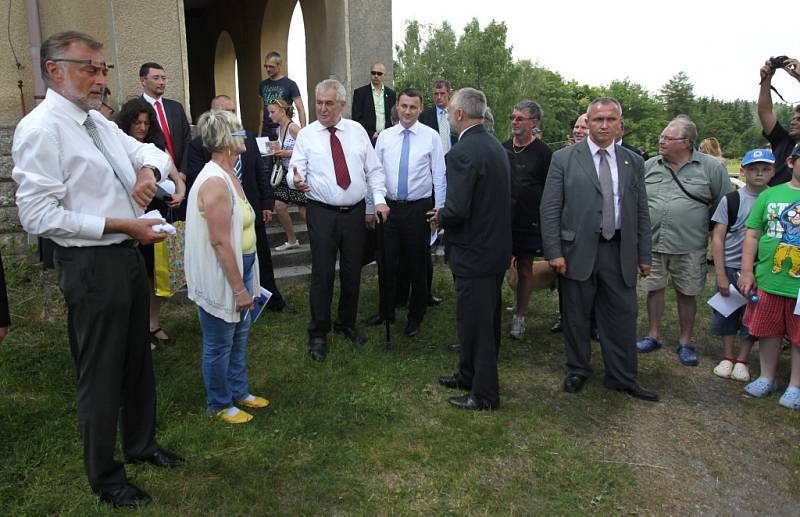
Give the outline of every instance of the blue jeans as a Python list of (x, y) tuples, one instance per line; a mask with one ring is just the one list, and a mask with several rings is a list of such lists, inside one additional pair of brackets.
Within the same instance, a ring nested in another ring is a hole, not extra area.
[[(199, 319), (203, 332), (203, 346), (202, 369), (207, 396), (207, 408), (209, 412), (216, 413), (233, 405), (235, 401), (241, 400), (249, 395), (248, 379), (246, 371), (246, 346), (251, 320), (249, 311), (242, 312), (239, 323), (229, 323), (210, 314), (198, 306)], [(243, 278), (245, 286), (252, 295), (253, 292), (252, 282), (255, 253), (243, 255)]]

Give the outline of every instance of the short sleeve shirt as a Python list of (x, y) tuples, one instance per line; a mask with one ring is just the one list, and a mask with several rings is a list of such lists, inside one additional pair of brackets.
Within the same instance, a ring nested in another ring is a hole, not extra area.
[(279, 125), (272, 122), (268, 114), (268, 106), (271, 101), (275, 99), (282, 98), (291, 106), (294, 98), (300, 97), (300, 93), (299, 88), (296, 83), (287, 77), (283, 77), (277, 80), (267, 79), (261, 82), (259, 88), (259, 94), (262, 100), (263, 104), (262, 136), (267, 136), (275, 134), (275, 129)]
[(747, 228), (759, 230), (761, 234), (758, 245), (758, 261), (755, 267), (755, 274), (758, 287), (768, 293), (791, 298), (797, 298), (800, 287), (800, 189), (793, 189), (787, 182), (767, 189), (758, 197), (752, 208), (746, 224)]
[(729, 223), (728, 218), (728, 197), (726, 196), (721, 199), (712, 218), (714, 222), (730, 227), (724, 241), (724, 255), (726, 267), (737, 269), (741, 269), (741, 260), (743, 243), (746, 231), (746, 221), (751, 209), (759, 194), (751, 192), (745, 188), (738, 189), (739, 205), (736, 219), (731, 227)]
[(778, 185), (790, 181), (792, 173), (786, 163), (787, 158), (793, 149), (795, 143), (790, 137), (786, 129), (782, 127), (780, 123), (777, 122), (772, 132), (768, 135), (764, 133), (765, 138), (768, 140), (773, 151), (775, 159), (775, 173), (773, 177), (769, 182), (770, 186)]
[(553, 153), (549, 146), (540, 140), (534, 140), (524, 149), (517, 151), (513, 145), (513, 139), (509, 139), (503, 145), (508, 151), (511, 167), (512, 229), (517, 230), (527, 230), (540, 233), (539, 209), (547, 175)]

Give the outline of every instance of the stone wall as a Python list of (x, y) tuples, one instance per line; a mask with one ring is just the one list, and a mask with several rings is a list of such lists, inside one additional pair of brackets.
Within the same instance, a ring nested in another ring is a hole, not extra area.
[(15, 200), (16, 185), (11, 178), (13, 163), (11, 157), (11, 145), (14, 127), (0, 127), (0, 248), (3, 256), (24, 255), (30, 251), (27, 242), (27, 236), (23, 231), (19, 222)]

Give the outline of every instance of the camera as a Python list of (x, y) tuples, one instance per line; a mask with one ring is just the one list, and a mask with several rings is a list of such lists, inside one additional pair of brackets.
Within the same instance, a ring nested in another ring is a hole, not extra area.
[(776, 70), (784, 67), (787, 62), (790, 58), (784, 55), (782, 56), (770, 57), (770, 66), (772, 70)]

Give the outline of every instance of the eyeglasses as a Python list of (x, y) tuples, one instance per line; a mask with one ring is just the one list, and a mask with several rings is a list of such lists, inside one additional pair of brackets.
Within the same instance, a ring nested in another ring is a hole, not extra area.
[(671, 137), (663, 135), (659, 135), (659, 141), (666, 141), (670, 142), (672, 141), (687, 140), (687, 138), (685, 137)]
[(109, 111), (109, 116), (112, 116), (115, 112), (115, 110), (110, 106), (104, 102), (100, 104)]
[(384, 72), (374, 70), (370, 72), (372, 76), (373, 75), (378, 76), (383, 76), (384, 74)]
[(115, 65), (104, 62), (95, 62), (90, 59), (59, 58), (56, 58), (48, 60), (54, 62), (64, 62), (73, 63), (90, 66), (92, 68), (85, 70), (93, 75), (100, 71), (105, 75), (107, 74), (108, 70), (113, 69)]
[(238, 137), (242, 137), (246, 136), (246, 131), (244, 130), (237, 130), (239, 131), (235, 131), (231, 132), (231, 136)]
[(535, 117), (523, 117), (515, 116), (511, 115), (513, 116), (509, 116), (509, 120), (513, 122), (516, 121), (532, 120)]

